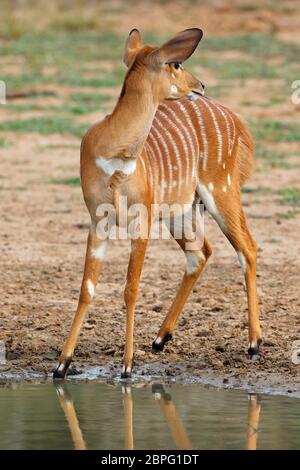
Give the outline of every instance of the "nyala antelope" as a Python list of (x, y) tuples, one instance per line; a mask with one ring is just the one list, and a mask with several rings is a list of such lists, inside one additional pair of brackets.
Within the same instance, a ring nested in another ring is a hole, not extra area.
[[(100, 204), (110, 202), (116, 205), (119, 196), (127, 196), (128, 206), (139, 202), (148, 208), (146, 223), (151, 226), (151, 205), (160, 203), (188, 205), (195, 211), (197, 207), (196, 201), (201, 200), (236, 251), (245, 277), (248, 301), (249, 349), (250, 356), (256, 355), (261, 341), (256, 283), (256, 245), (250, 233), (240, 200), (240, 188), (252, 172), (254, 144), (248, 130), (238, 117), (227, 108), (203, 96), (204, 85), (181, 66), (192, 55), (202, 37), (203, 32), (195, 27), (181, 32), (160, 47), (143, 46), (139, 30), (133, 29), (130, 33), (125, 46), (124, 61), (128, 68), (119, 99), (112, 113), (90, 128), (82, 140), (81, 149), (81, 181), (84, 199), (91, 217), (91, 226), (88, 236), (85, 266), (78, 307), (70, 332), (54, 374), (54, 378), (63, 378), (71, 361), (81, 326), (88, 307), (93, 298), (96, 285), (104, 261), (107, 243), (98, 238), (96, 229), (99, 218), (97, 208)], [(211, 253), (210, 245), (205, 237), (197, 251), (187, 249), (189, 240), (184, 236), (176, 240), (186, 256), (187, 264), (179, 289), (152, 346), (153, 352), (162, 351), (165, 343), (171, 339), (176, 323), (184, 305)], [(131, 376), (133, 352), (134, 312), (147, 243), (147, 237), (131, 240), (131, 251), (124, 297), (126, 306), (126, 336), (124, 356), (121, 377), (126, 378)], [(174, 237), (171, 223), (170, 231)]]

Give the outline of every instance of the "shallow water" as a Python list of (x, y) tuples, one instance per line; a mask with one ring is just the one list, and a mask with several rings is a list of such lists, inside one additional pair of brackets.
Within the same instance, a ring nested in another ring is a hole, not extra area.
[(183, 385), (139, 384), (129, 385), (88, 382), (70, 382), (59, 384), (46, 383), (42, 384), (8, 382), (0, 386), (0, 449), (7, 449), (189, 449), (300, 449), (300, 400), (288, 397), (264, 395), (249, 395), (243, 392), (210, 388), (198, 384), (192, 385)]

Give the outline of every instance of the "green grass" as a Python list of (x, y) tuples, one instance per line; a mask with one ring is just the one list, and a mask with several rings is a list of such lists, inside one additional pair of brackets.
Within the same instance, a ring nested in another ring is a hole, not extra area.
[(73, 93), (75, 94), (71, 94), (70, 99), (77, 103), (84, 104), (88, 104), (99, 103), (99, 104), (111, 99), (110, 95), (91, 93)]
[(10, 142), (5, 139), (1, 138), (0, 139), (0, 148), (7, 148), (11, 145)]
[(246, 194), (252, 193), (250, 194), (259, 192), (259, 188), (249, 187), (245, 186), (241, 188), (241, 192), (244, 193), (248, 193)]
[(261, 144), (258, 144), (256, 148), (256, 155), (255, 153), (256, 158), (261, 159), (266, 166), (274, 168), (279, 168), (290, 169), (299, 168), (300, 164), (292, 163), (288, 161), (289, 155), (285, 152), (275, 151), (267, 149)]
[(79, 149), (79, 148), (78, 144), (47, 144), (49, 145), (44, 145), (38, 148), (42, 149), (40, 150), (55, 149)]
[(255, 122), (250, 123), (251, 128), (254, 135), (257, 140), (264, 140), (274, 142), (300, 142), (300, 125), (298, 124), (279, 121), (264, 120), (260, 120)]
[(51, 116), (47, 117), (34, 118), (15, 120), (5, 121), (0, 123), (0, 131), (11, 131), (23, 133), (34, 132), (41, 134), (53, 134), (53, 133), (74, 135), (78, 137), (82, 137), (87, 129), (89, 125), (78, 124), (73, 120), (69, 118), (65, 117), (52, 117)]
[(293, 210), (288, 210), (287, 212), (281, 213), (277, 213), (276, 216), (277, 217), (280, 219), (287, 220), (291, 220), (295, 218), (298, 213), (299, 215), (299, 211)]
[(251, 60), (222, 60), (221, 58), (218, 60), (212, 59), (207, 55), (202, 57), (200, 62), (201, 66), (213, 70), (218, 78), (227, 80), (230, 79), (246, 79), (250, 78), (265, 79), (273, 79), (278, 77), (278, 73), (276, 68), (269, 65), (262, 61), (250, 59)]
[(82, 62), (87, 62), (103, 60), (113, 60), (122, 57), (123, 48), (125, 37), (109, 31), (48, 31), (41, 33), (26, 33), (15, 39), (9, 40), (4, 43), (1, 50), (2, 55), (23, 55), (27, 60), (27, 65), (30, 66), (34, 65), (38, 68), (44, 65), (56, 65), (60, 68), (64, 68), (67, 72), (70, 64), (80, 70)]
[(290, 43), (282, 41), (271, 34), (245, 34), (243, 35), (213, 36), (204, 38), (201, 44), (201, 48), (204, 50), (210, 50), (220, 52), (230, 50), (239, 50), (247, 53), (253, 56), (254, 59), (268, 59), (280, 56), (284, 56), (286, 60), (293, 61), (297, 61), (300, 53), (300, 46), (295, 43)]
[(46, 107), (48, 109), (50, 109), (45, 106), (43, 106), (33, 103), (27, 102), (29, 103), (15, 104), (10, 104), (10, 103), (6, 105), (6, 109), (13, 112), (33, 111), (44, 111)]
[(254, 188), (245, 186), (241, 188), (241, 192), (244, 193), (271, 193), (272, 191), (272, 189), (268, 187), (264, 187), (260, 186)]
[(300, 190), (296, 188), (287, 188), (276, 191), (278, 192), (276, 193), (282, 197), (279, 201), (280, 204), (283, 205), (300, 206)]
[(65, 107), (63, 109), (68, 112), (75, 115), (83, 115), (91, 113), (97, 111), (103, 110), (103, 107), (101, 107), (97, 104), (90, 104), (88, 105), (78, 104), (76, 105), (68, 105)]
[(78, 177), (68, 177), (66, 178), (55, 178), (48, 181), (48, 183), (52, 184), (65, 185), (73, 187), (77, 187), (80, 186), (80, 178)]
[(101, 76), (93, 78), (86, 78), (82, 76), (74, 74), (66, 75), (62, 74), (59, 81), (62, 84), (69, 86), (84, 87), (92, 87), (96, 88), (107, 87), (114, 87), (119, 86), (121, 82), (115, 76), (111, 75)]

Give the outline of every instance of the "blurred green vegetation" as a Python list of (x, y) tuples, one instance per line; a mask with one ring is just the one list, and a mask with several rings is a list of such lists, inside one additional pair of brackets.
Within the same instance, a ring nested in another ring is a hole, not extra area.
[(59, 117), (52, 117), (45, 117), (22, 119), (12, 120), (0, 123), (0, 131), (11, 131), (25, 133), (35, 132), (41, 134), (55, 134), (53, 133), (74, 135), (79, 137), (82, 136), (87, 129), (89, 125), (84, 125), (77, 123), (73, 120), (69, 118)]
[[(126, 70), (122, 62), (122, 56), (125, 36), (112, 31), (96, 31), (94, 27), (89, 31), (84, 23), (76, 25), (75, 19), (66, 26), (63, 22), (40, 32), (26, 32), (6, 37), (2, 44), (1, 57), (8, 66), (14, 66), (15, 70), (2, 68), (2, 74), (0, 78), (6, 82), (8, 92), (45, 88), (52, 91), (54, 97), (30, 96), (22, 103), (8, 102), (6, 108), (13, 118), (0, 122), (0, 132), (37, 132), (43, 134), (60, 133), (81, 137), (91, 123), (89, 114), (99, 112), (99, 118), (111, 110), (116, 98), (116, 89), (120, 89)], [(211, 74), (215, 77), (213, 87), (205, 80), (209, 96), (219, 99), (230, 94), (234, 90), (240, 90), (242, 105), (251, 109), (255, 106), (268, 107), (279, 105), (290, 99), (291, 89), (289, 79), (297, 77), (296, 67), (300, 54), (300, 46), (282, 41), (272, 34), (245, 34), (239, 35), (205, 37), (197, 51), (185, 65), (201, 78)], [(249, 122), (257, 144), (257, 156), (262, 162), (264, 167), (295, 168), (295, 162), (289, 162), (289, 155), (278, 151), (274, 152), (267, 146), (271, 142), (300, 142), (300, 124), (267, 119), (253, 119)], [(242, 96), (247, 80), (265, 81), (269, 91), (265, 99), (257, 105), (251, 95)], [(158, 44), (165, 40), (165, 36), (144, 35), (145, 42)], [(80, 120), (80, 116), (86, 116), (86, 124)], [(21, 115), (25, 112), (30, 113), (30, 117)]]
[(282, 197), (279, 201), (280, 204), (283, 205), (300, 206), (300, 190), (297, 188), (283, 188), (285, 189), (278, 190), (277, 194), (278, 194)]

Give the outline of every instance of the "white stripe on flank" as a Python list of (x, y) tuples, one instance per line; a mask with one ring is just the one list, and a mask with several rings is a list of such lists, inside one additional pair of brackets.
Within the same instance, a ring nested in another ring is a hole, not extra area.
[(160, 112), (170, 124), (180, 137), (184, 150), (187, 170), (186, 175), (186, 184), (188, 184), (189, 164), (190, 163), (189, 158), (189, 150), (187, 145), (187, 141), (188, 140), (194, 162), (194, 165), (192, 169), (192, 181), (195, 176), (196, 172), (195, 165), (196, 167), (196, 155), (194, 146), (190, 134), (188, 130), (183, 123), (177, 116), (174, 110), (162, 103), (160, 107), (165, 109), (170, 112), (170, 113), (175, 120), (181, 127), (187, 137), (186, 141), (186, 139), (181, 131), (168, 116), (159, 109)]
[[(191, 120), (190, 116), (185, 107), (183, 103), (177, 100), (176, 105), (178, 105), (186, 120), (188, 125), (192, 132), (197, 146), (197, 152), (195, 149), (193, 142), (193, 140), (190, 135), (187, 128), (182, 124), (183, 128), (186, 129), (187, 134), (194, 152), (195, 164), (195, 178), (199, 177), (198, 176), (199, 162), (200, 154), (200, 150), (198, 138), (193, 124)], [(180, 122), (182, 122), (180, 118), (178, 118)]]
[[(170, 112), (175, 121), (179, 124), (184, 131), (191, 150), (192, 155), (194, 163), (192, 169), (192, 180), (194, 179), (195, 173), (196, 158), (195, 151), (191, 137), (187, 129), (182, 122), (177, 116), (174, 110), (164, 104), (161, 104), (160, 107), (165, 109)], [(187, 170), (189, 167), (189, 151), (185, 137), (181, 131), (174, 123), (160, 108), (159, 111), (178, 134), (182, 142), (185, 154), (185, 158), (187, 163)], [(189, 182), (188, 173), (188, 169), (186, 175), (186, 184), (190, 183)]]
[[(156, 115), (155, 118), (154, 118), (158, 124), (165, 132), (169, 139), (172, 143), (174, 150), (178, 167), (178, 176), (179, 190), (181, 187), (183, 178), (182, 167), (182, 162), (179, 150), (178, 149), (177, 145), (172, 135), (168, 129), (163, 126), (163, 125), (157, 117)], [(172, 122), (164, 112), (158, 109), (158, 111), (167, 121), (169, 125), (174, 126)], [(180, 130), (175, 126), (176, 129), (179, 134)]]
[[(235, 142), (236, 134), (235, 124), (230, 111), (225, 107), (221, 105), (220, 105), (224, 111), (224, 112), (230, 119), (232, 126), (232, 137), (230, 141), (230, 145), (229, 154), (230, 156), (232, 153), (233, 147)], [(230, 134), (231, 136), (231, 133)]]
[(172, 187), (173, 175), (171, 162), (169, 150), (168, 146), (165, 141), (163, 136), (158, 130), (155, 126), (154, 123), (155, 120), (158, 121), (156, 117), (155, 116), (152, 126), (152, 130), (155, 131), (159, 139), (163, 146), (165, 151), (168, 168), (169, 174), (169, 179), (168, 183), (170, 183), (167, 185), (169, 194), (170, 194)]
[(180, 109), (184, 115), (190, 128), (192, 132), (197, 145), (198, 151), (198, 155), (200, 151), (198, 139), (195, 129), (188, 112), (185, 107), (183, 103), (180, 101), (176, 101), (175, 103)]
[[(177, 163), (178, 167), (178, 179), (179, 187), (180, 189), (183, 179), (182, 159), (176, 142), (174, 139), (172, 134), (160, 123), (161, 127), (162, 126), (169, 138), (172, 142), (175, 153)], [(158, 109), (158, 112), (176, 132), (179, 135), (183, 145), (187, 164), (187, 168), (189, 164), (188, 157), (188, 153), (189, 153), (187, 145), (183, 135), (181, 131), (167, 115), (160, 109)], [(156, 118), (154, 119), (157, 119), (158, 123), (161, 122)]]
[(218, 162), (219, 164), (222, 160), (222, 134), (221, 134), (217, 119), (214, 112), (211, 107), (206, 100), (207, 99), (202, 99), (202, 101), (209, 111), (210, 113), (215, 126), (218, 143)]
[(231, 155), (232, 147), (231, 136), (229, 123), (228, 118), (226, 114), (220, 106), (218, 106), (214, 101), (213, 103), (215, 107), (216, 107), (223, 117), (224, 119), (227, 131), (228, 145), (228, 155)]
[(164, 198), (164, 189), (163, 185), (164, 177), (164, 169), (163, 160), (160, 148), (155, 138), (151, 132), (150, 132), (148, 136), (150, 138), (154, 145), (156, 149), (160, 164), (161, 174), (160, 173), (161, 179), (160, 178), (161, 194), (161, 200), (165, 199)]
[(207, 138), (206, 131), (203, 120), (201, 111), (200, 109), (195, 102), (190, 102), (192, 106), (195, 111), (196, 115), (197, 116), (200, 130), (203, 143), (204, 156), (203, 157), (203, 168), (204, 172), (206, 170), (208, 155), (208, 143)]

